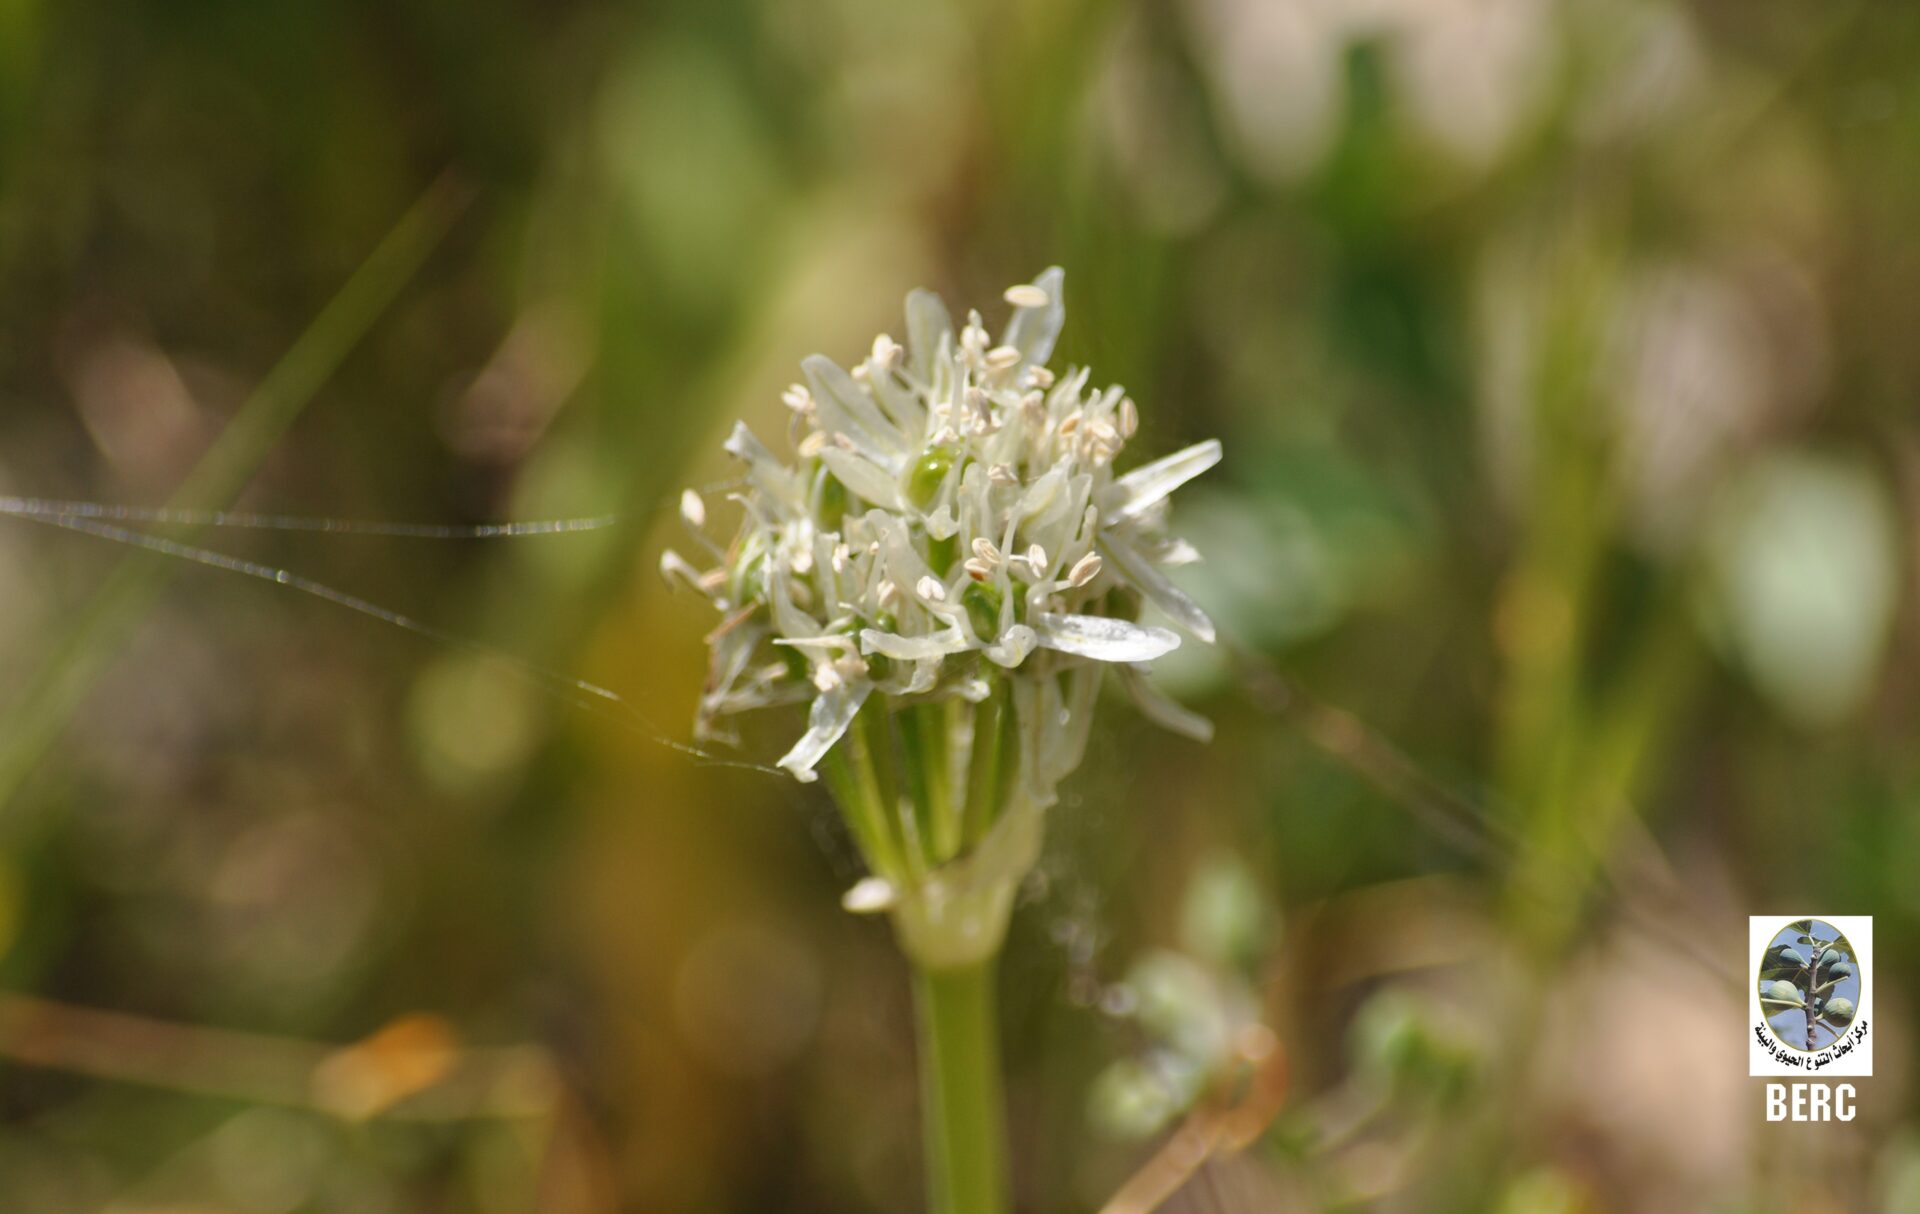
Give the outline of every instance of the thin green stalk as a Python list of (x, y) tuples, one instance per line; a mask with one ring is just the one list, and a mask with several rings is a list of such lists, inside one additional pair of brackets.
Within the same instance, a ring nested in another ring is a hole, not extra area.
[(997, 679), (991, 695), (977, 706), (969, 769), (963, 838), (968, 845), (979, 842), (996, 821), (1003, 805), (1006, 782), (1014, 749), (1012, 731), (1015, 723), (1011, 692), (1004, 679)]
[(902, 710), (899, 715), (903, 749), (920, 837), (932, 865), (943, 863), (957, 854), (961, 843), (960, 824), (954, 805), (949, 770), (948, 729), (948, 704), (944, 702), (918, 704)]
[(924, 1139), (931, 1214), (1003, 1214), (1010, 1209), (1006, 1164), (1006, 1141), (994, 994), (994, 957), (970, 967), (940, 971), (916, 970), (914, 993), (918, 1026)]
[(819, 767), (865, 860), (875, 872), (894, 880), (918, 868), (909, 863), (901, 841), (897, 836), (888, 800), (875, 767), (867, 723), (868, 713), (885, 713), (883, 707), (871, 704), (863, 709), (841, 743), (830, 750)]
[(869, 867), (877, 871), (885, 869), (886, 827), (871, 810), (851, 765), (837, 747), (820, 761), (819, 770), (853, 838), (855, 845)]
[(847, 739), (856, 761), (864, 771), (863, 780), (870, 789), (882, 821), (889, 823), (895, 845), (909, 872), (921, 873), (929, 866), (925, 857), (925, 844), (916, 831), (916, 824), (899, 813), (901, 784), (894, 752), (892, 712), (880, 696), (872, 696), (857, 717)]

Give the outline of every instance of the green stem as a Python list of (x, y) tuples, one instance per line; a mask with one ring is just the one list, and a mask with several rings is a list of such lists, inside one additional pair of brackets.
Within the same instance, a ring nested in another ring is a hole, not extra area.
[(868, 714), (885, 710), (871, 703), (863, 710), (844, 738), (827, 753), (819, 767), (866, 862), (875, 873), (896, 882), (918, 868), (910, 862), (894, 829), (887, 791), (883, 789), (872, 751)]
[(960, 823), (953, 804), (948, 755), (948, 704), (942, 702), (918, 704), (899, 711), (899, 723), (920, 838), (932, 867), (952, 859), (960, 847)]
[(920, 1068), (925, 1148), (931, 1214), (1005, 1214), (1010, 1209), (1006, 1168), (1006, 1143), (994, 1001), (994, 957), (969, 967), (936, 971), (916, 969), (914, 993), (919, 1033)]
[(1007, 779), (1010, 773), (1009, 759), (1014, 751), (1012, 740), (1014, 717), (1010, 691), (1004, 679), (996, 679), (992, 694), (977, 706), (968, 778), (967, 798), (964, 810), (963, 837), (968, 845), (978, 843), (995, 822), (1004, 804)]
[(862, 774), (862, 780), (906, 872), (919, 873), (926, 867), (921, 848), (916, 837), (915, 824), (899, 813), (899, 781), (895, 763), (890, 709), (875, 695), (859, 713), (845, 740)]

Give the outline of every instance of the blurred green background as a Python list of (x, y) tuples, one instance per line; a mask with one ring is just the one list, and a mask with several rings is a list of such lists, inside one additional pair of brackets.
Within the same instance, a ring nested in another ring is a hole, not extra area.
[[(249, 510), (442, 523), (618, 513), (606, 532), (481, 542), (216, 532), (201, 539), (629, 696), (656, 729), (581, 709), (490, 660), (277, 588), (178, 562), (111, 580), (129, 549), (7, 518), (0, 534), (0, 981), (0, 1209), (10, 1213), (917, 1210), (918, 1152), (906, 979), (882, 925), (836, 909), (857, 869), (822, 794), (678, 754), (702, 676), (704, 605), (669, 595), (653, 572), (680, 486), (726, 479), (718, 441), (737, 417), (774, 436), (801, 356), (857, 357), (917, 284), (998, 317), (1000, 289), (1056, 262), (1068, 270), (1063, 357), (1132, 390), (1150, 451), (1218, 435), (1228, 454), (1173, 519), (1207, 556), (1189, 583), (1246, 658), (1182, 650), (1167, 681), (1220, 725), (1211, 749), (1160, 734), (1110, 704), (1014, 927), (1002, 992), (1021, 1210), (1098, 1210), (1193, 1108), (1218, 1107), (1265, 1023), (1291, 1071), (1284, 1109), (1246, 1153), (1205, 1163), (1168, 1210), (1920, 1211), (1913, 1020), (1920, 814), (1913, 545), (1920, 502), (1920, 6), (1874, 0), (1110, 0), (981, 4), (676, 0), (646, 5), (3, 0), (0, 37), (0, 494), (163, 504), (254, 388), (432, 182), (465, 201), (420, 269), (327, 323), (368, 331), (277, 442), (242, 444)], [(1872, 913), (1878, 1067), (1847, 1127), (1768, 1126), (1744, 1056), (1746, 914)], [(77, 648), (70, 630), (105, 588), (120, 606)], [(745, 757), (777, 756), (789, 723), (771, 721)]]

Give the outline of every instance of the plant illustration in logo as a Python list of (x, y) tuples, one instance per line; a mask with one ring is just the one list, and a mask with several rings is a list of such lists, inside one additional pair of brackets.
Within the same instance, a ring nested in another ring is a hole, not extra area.
[(1789, 924), (1773, 937), (1761, 959), (1757, 980), (1762, 1013), (1775, 1037), (1789, 1048), (1805, 1051), (1821, 1050), (1839, 1040), (1853, 1020), (1860, 996), (1862, 979), (1852, 944), (1835, 927), (1819, 919), (1804, 919)]

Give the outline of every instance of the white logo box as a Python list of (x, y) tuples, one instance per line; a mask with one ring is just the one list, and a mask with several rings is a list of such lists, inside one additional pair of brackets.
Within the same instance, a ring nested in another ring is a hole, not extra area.
[[(1855, 915), (1783, 914), (1749, 917), (1749, 945), (1744, 967), (1747, 985), (1750, 1076), (1791, 1077), (1815, 1081), (1829, 1077), (1871, 1076), (1874, 1038), (1873, 1005), (1876, 984), (1872, 964), (1872, 917)], [(1790, 925), (1806, 919), (1830, 925), (1851, 944), (1861, 986), (1853, 1020), (1839, 1039), (1810, 1052), (1783, 1043), (1770, 1029), (1760, 1003), (1759, 969), (1763, 955), (1776, 936)]]

